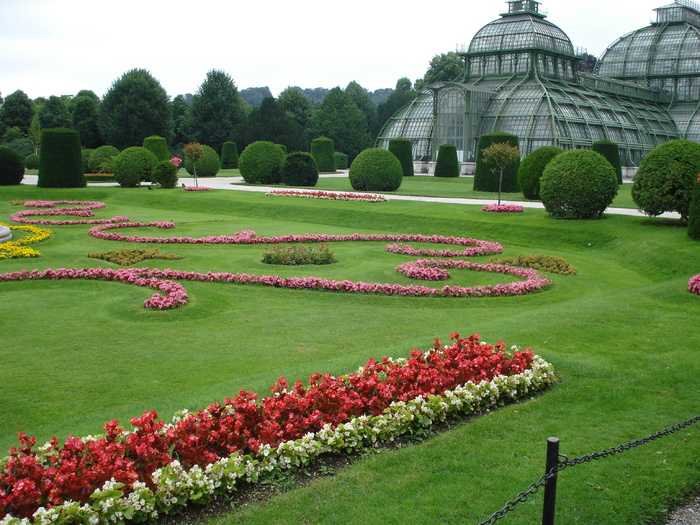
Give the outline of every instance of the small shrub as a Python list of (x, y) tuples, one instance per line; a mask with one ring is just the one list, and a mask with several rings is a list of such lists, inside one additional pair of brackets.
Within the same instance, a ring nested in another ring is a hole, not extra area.
[(688, 218), (688, 231), (687, 233), (689, 237), (695, 240), (700, 240), (700, 174), (695, 184), (694, 184)]
[(332, 173), (336, 172), (337, 168), (335, 164), (334, 145), (334, 140), (324, 137), (320, 137), (313, 140), (311, 146), (311, 154), (316, 161), (320, 173)]
[(685, 140), (674, 140), (654, 147), (641, 162), (633, 182), (632, 191), (632, 196), (639, 209), (649, 216), (656, 216), (666, 212), (678, 212), (683, 222), (687, 222), (694, 184), (700, 171), (700, 144)]
[(560, 148), (553, 146), (543, 146), (533, 151), (523, 159), (519, 167), (517, 177), (519, 185), (523, 194), (526, 199), (535, 200), (540, 200), (540, 180), (543, 172), (549, 162), (556, 156), (564, 151)]
[(540, 181), (540, 196), (547, 212), (556, 217), (578, 219), (599, 218), (612, 202), (618, 191), (618, 185), (614, 170), (608, 161), (598, 153), (588, 150), (577, 149), (562, 153), (553, 158), (546, 167)]
[(183, 258), (174, 254), (160, 252), (158, 248), (151, 248), (149, 249), (124, 249), (95, 253), (88, 253), (87, 257), (103, 260), (125, 266), (136, 264), (148, 259), (175, 260), (179, 260)]
[(403, 170), (403, 176), (414, 176), (412, 142), (409, 139), (403, 138), (395, 138), (390, 140), (388, 150), (394, 154), (400, 162)]
[(576, 275), (576, 268), (564, 259), (556, 256), (542, 255), (522, 255), (515, 257), (494, 257), (488, 260), (489, 263), (497, 264), (530, 268), (568, 276)]
[(334, 152), (334, 157), (336, 168), (336, 170), (343, 170), (348, 169), (348, 155), (341, 152)]
[(353, 161), (349, 170), (349, 178), (353, 189), (361, 191), (396, 191), (401, 185), (403, 177), (403, 171), (400, 163), (396, 156), (387, 150), (379, 148), (371, 148), (363, 151)]
[(115, 157), (119, 155), (119, 150), (113, 146), (105, 145), (97, 148), (90, 154), (89, 163), (89, 173), (100, 173), (100, 167), (104, 161), (112, 157)]
[(68, 188), (85, 187), (87, 183), (84, 176), (81, 148), (79, 133), (74, 130), (62, 128), (54, 128), (41, 131), (41, 152), (37, 187)]
[(321, 244), (317, 247), (289, 246), (277, 246), (273, 248), (266, 249), (263, 254), (262, 262), (266, 264), (289, 265), (322, 265), (331, 264), (336, 262), (334, 252), (330, 251), (329, 246), (325, 244)]
[(22, 159), (34, 152), (36, 147), (34, 143), (31, 139), (25, 138), (21, 138), (19, 139), (15, 139), (5, 143), (4, 145), (16, 151)]
[(94, 150), (92, 149), (83, 149), (81, 154), (82, 154), (83, 173), (86, 174), (91, 173), (89, 165), (90, 156)]
[(281, 182), (281, 169), (285, 159), (285, 156), (281, 149), (274, 143), (266, 141), (257, 141), (247, 146), (239, 158), (239, 168), (241, 175), (246, 183), (251, 184), (277, 184)]
[(237, 169), (239, 157), (236, 143), (228, 141), (223, 143), (221, 157), (221, 165), (222, 169)]
[(603, 140), (592, 143), (592, 150), (602, 155), (612, 166), (616, 173), (618, 184), (623, 184), (621, 162), (619, 152), (619, 146), (613, 142), (605, 140)]
[(150, 136), (143, 139), (143, 147), (150, 150), (155, 156), (158, 161), (162, 161), (169, 160), (171, 157), (167, 145), (166, 139), (162, 137), (158, 136)]
[(19, 185), (24, 177), (24, 166), (21, 158), (16, 151), (6, 146), (0, 146), (0, 185), (4, 186), (13, 185)]
[(169, 160), (164, 160), (157, 163), (152, 172), (151, 176), (151, 180), (155, 183), (159, 184), (162, 188), (170, 189), (176, 186), (178, 179), (177, 172), (178, 174), (178, 168)]
[[(478, 143), (473, 187), (474, 191), (495, 192), (499, 190), (500, 169), (493, 164), (485, 162), (483, 158), (483, 151), (495, 143), (507, 143), (514, 147), (519, 148), (519, 140), (517, 136), (509, 133), (496, 132), (480, 136)], [(504, 170), (503, 177), (501, 183), (501, 191), (506, 193), (519, 192), (520, 190), (518, 183), (517, 175), (519, 167), (519, 162), (517, 162)]]
[[(218, 155), (214, 149), (205, 145), (204, 147), (204, 156), (196, 162), (196, 173), (197, 177), (214, 177), (221, 170), (221, 163)], [(194, 167), (195, 165), (190, 158), (186, 156), (185, 161), (185, 169), (190, 175), (194, 175)]]
[(33, 170), (38, 169), (39, 165), (40, 158), (38, 154), (32, 153), (27, 155), (24, 161), (24, 168)]
[(148, 149), (141, 147), (130, 147), (121, 152), (114, 161), (114, 174), (117, 181), (122, 187), (138, 187), (142, 181), (149, 180), (152, 172), (157, 163), (155, 155)]
[(315, 159), (311, 154), (303, 152), (298, 152), (287, 156), (282, 166), (281, 171), (282, 182), (287, 185), (292, 186), (314, 186), (318, 183), (319, 173)]

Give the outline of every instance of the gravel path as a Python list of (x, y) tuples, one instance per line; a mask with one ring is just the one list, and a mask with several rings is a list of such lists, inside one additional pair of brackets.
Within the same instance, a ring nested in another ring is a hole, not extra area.
[(678, 509), (670, 514), (666, 525), (700, 525), (700, 493), (686, 506)]

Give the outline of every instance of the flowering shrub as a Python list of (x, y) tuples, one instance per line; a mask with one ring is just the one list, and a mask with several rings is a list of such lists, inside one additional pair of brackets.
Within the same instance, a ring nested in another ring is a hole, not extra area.
[(366, 202), (386, 202), (386, 198), (380, 195), (351, 193), (340, 193), (317, 190), (300, 191), (292, 190), (273, 190), (265, 194), (268, 196), (286, 196), (304, 198), (332, 200), (340, 200)]
[(524, 212), (524, 207), (519, 205), (499, 204), (490, 204), (482, 207), (481, 211), (492, 212), (502, 212), (509, 213)]
[[(128, 217), (121, 216), (110, 219), (76, 220), (39, 220), (25, 219), (25, 217), (32, 216), (53, 216), (66, 215), (86, 217), (93, 217), (94, 213), (90, 210), (98, 209), (106, 207), (105, 203), (93, 201), (26, 201), (23, 206), (39, 208), (53, 208), (42, 210), (25, 210), (14, 213), (10, 217), (11, 220), (19, 223), (38, 224), (70, 225), (81, 224), (103, 224), (124, 222), (129, 220)], [(66, 207), (59, 206), (63, 204), (69, 204), (74, 206)]]
[(689, 282), (688, 289), (691, 293), (695, 294), (700, 295), (700, 274), (698, 274), (690, 279)]
[(52, 236), (51, 230), (34, 226), (14, 226), (0, 222), (0, 225), (8, 227), (11, 230), (16, 230), (28, 232), (31, 234), (22, 238), (0, 243), (0, 259), (36, 257), (40, 255), (40, 251), (25, 247), (25, 245), (44, 241)]
[(330, 264), (336, 262), (335, 254), (329, 250), (328, 244), (321, 244), (318, 248), (297, 246), (283, 247), (277, 246), (273, 248), (264, 250), (262, 262), (267, 264), (290, 265), (305, 265), (310, 264), (321, 265)]
[(480, 342), (478, 334), (462, 339), (454, 332), (453, 343), (442, 348), (439, 340), (430, 351), (411, 350), (409, 359), (371, 359), (356, 372), (336, 377), (326, 374), (313, 374), (306, 385), (299, 381), (290, 388), (283, 377), (271, 388), (271, 395), (257, 402), (257, 394), (241, 390), (238, 395), (193, 414), (185, 410), (176, 414), (171, 423), (158, 420), (155, 411), (130, 420), (135, 430), (129, 433), (114, 420), (106, 424), (104, 435), (85, 438), (69, 437), (61, 447), (55, 438), (35, 450), (36, 439), (20, 433), (20, 446), (12, 448), (0, 467), (0, 515), (3, 525), (51, 523), (100, 523), (149, 520), (179, 510), (189, 502), (207, 503), (212, 495), (234, 491), (240, 481), (255, 482), (282, 470), (304, 467), (321, 454), (358, 451), (462, 414), (483, 410), (546, 388), (556, 380), (551, 365), (528, 350), (507, 352), (502, 341), (494, 346)]
[(488, 260), (492, 263), (510, 265), (531, 268), (538, 270), (545, 271), (562, 275), (567, 275), (571, 276), (576, 275), (576, 268), (567, 261), (559, 256), (541, 255), (522, 255), (515, 257), (495, 257)]
[(123, 266), (133, 265), (148, 259), (177, 260), (182, 259), (178, 255), (160, 252), (158, 248), (152, 248), (150, 249), (129, 249), (115, 250), (97, 253), (88, 253), (87, 257), (113, 262)]
[(184, 189), (186, 191), (209, 191), (213, 189), (214, 188), (208, 187), (189, 186), (185, 186)]

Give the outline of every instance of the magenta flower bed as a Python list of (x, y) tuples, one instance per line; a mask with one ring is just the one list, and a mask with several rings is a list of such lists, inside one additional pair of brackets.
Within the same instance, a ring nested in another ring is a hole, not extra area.
[(700, 295), (700, 274), (698, 274), (690, 279), (689, 281), (688, 290), (692, 293), (699, 295)]
[(503, 204), (490, 204), (482, 207), (482, 211), (490, 212), (513, 213), (524, 212), (524, 207), (519, 205)]
[(186, 191), (210, 191), (213, 189), (210, 187), (203, 187), (185, 186), (184, 189)]
[(328, 200), (341, 200), (367, 202), (386, 202), (386, 198), (380, 195), (351, 193), (340, 193), (317, 190), (273, 190), (265, 194), (269, 196), (285, 196), (303, 198), (308, 198)]
[[(10, 219), (15, 222), (31, 224), (56, 225), (99, 224), (119, 223), (129, 221), (128, 217), (120, 216), (109, 219), (77, 220), (71, 220), (27, 219), (24, 217), (37, 216), (56, 216), (67, 215), (85, 217), (93, 217), (95, 213), (90, 210), (98, 209), (106, 207), (105, 203), (94, 201), (26, 201), (23, 206), (41, 208), (52, 208), (41, 210), (22, 210), (11, 215)], [(69, 204), (73, 206), (59, 207), (63, 204)]]

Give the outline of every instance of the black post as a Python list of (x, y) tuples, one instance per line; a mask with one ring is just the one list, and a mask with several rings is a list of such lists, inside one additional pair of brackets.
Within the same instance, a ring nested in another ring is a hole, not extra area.
[[(547, 480), (544, 486), (544, 497), (542, 525), (554, 525), (556, 497), (557, 475), (556, 472), (552, 477)], [(547, 441), (546, 470), (546, 475), (554, 468), (558, 466), (559, 448), (559, 439), (551, 436)]]

